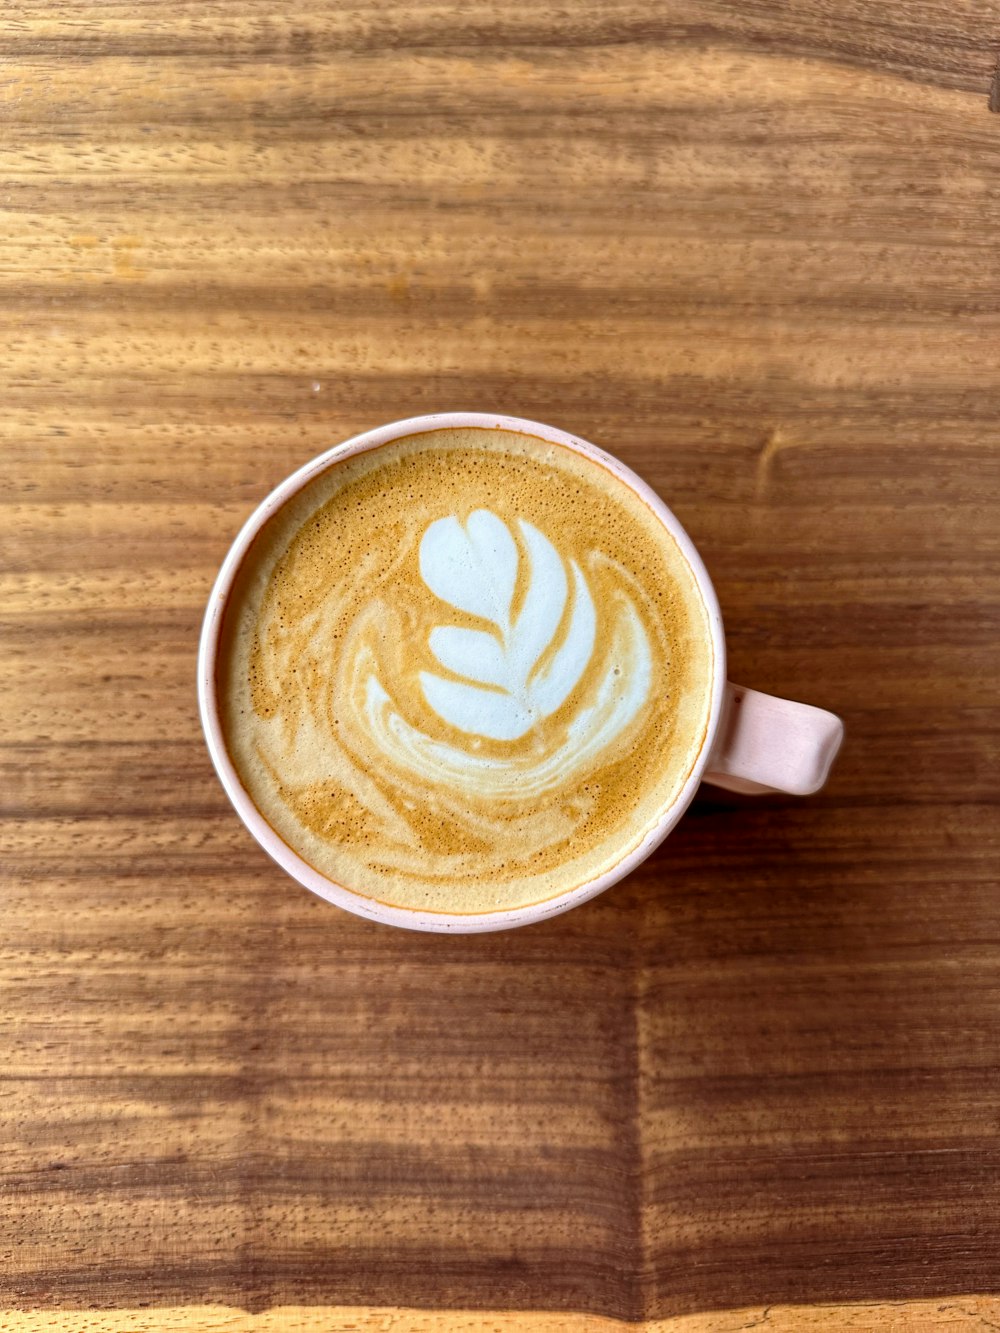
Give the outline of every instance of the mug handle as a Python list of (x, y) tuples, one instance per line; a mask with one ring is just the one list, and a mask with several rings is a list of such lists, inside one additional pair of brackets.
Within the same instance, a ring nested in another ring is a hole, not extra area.
[(840, 718), (829, 712), (813, 706), (772, 696), (731, 683), (727, 683), (722, 721), (702, 780), (727, 790), (749, 794), (780, 793), (809, 796), (823, 787), (843, 739), (844, 727)]

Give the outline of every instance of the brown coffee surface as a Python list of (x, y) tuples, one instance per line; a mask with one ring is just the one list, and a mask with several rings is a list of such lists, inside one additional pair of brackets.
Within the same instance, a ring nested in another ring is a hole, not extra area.
[(405, 908), (462, 914), (489, 912), (548, 900), (598, 877), (639, 845), (680, 791), (704, 744), (710, 709), (713, 651), (707, 611), (689, 563), (648, 505), (606, 467), (565, 447), (505, 430), (449, 428), (415, 435), (335, 463), (268, 522), (243, 561), (225, 614), (218, 669), (220, 711), (227, 750), (254, 803), (282, 839), (319, 872), (360, 895)]

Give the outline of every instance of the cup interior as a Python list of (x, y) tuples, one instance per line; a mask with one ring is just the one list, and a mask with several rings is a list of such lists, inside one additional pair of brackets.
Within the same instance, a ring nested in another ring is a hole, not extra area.
[[(211, 593), (202, 628), (198, 662), (199, 707), (209, 752), (223, 787), (244, 824), (268, 854), (299, 884), (334, 904), (363, 917), (404, 928), (445, 933), (473, 933), (512, 928), (557, 915), (596, 896), (628, 874), (669, 834), (691, 801), (705, 770), (721, 718), (726, 680), (725, 643), (717, 597), (701, 557), (678, 520), (651, 487), (615, 457), (581, 439), (546, 425), (518, 418), (480, 413), (442, 413), (397, 421), (362, 434), (328, 450), (288, 477), (264, 500), (240, 530), (223, 563)], [(264, 818), (245, 787), (227, 749), (220, 717), (217, 672), (221, 633), (226, 609), (240, 567), (267, 524), (316, 477), (353, 456), (410, 436), (432, 431), (467, 427), (511, 431), (571, 449), (612, 474), (639, 496), (669, 533), (692, 571), (702, 598), (712, 642), (712, 671), (708, 720), (699, 754), (681, 790), (642, 840), (602, 875), (538, 903), (483, 913), (455, 915), (411, 909), (377, 901), (338, 884), (304, 860)]]

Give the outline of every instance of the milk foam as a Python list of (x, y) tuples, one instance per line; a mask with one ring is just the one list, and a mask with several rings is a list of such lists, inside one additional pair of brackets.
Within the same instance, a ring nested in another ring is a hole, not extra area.
[(255, 801), (280, 834), (325, 874), (356, 891), (404, 906), (451, 911), (486, 911), (544, 898), (591, 877), (635, 846), (683, 780), (704, 738), (711, 678), (711, 643), (696, 582), (669, 535), (634, 494), (587, 459), (506, 431), (448, 430), (409, 439), (338, 466), (278, 519), (241, 575), (227, 619), (222, 688), (227, 745)]
[(475, 510), (464, 525), (454, 516), (437, 520), (424, 532), (419, 551), (421, 576), (440, 600), (491, 623), (493, 632), (438, 625), (431, 632), (429, 644), (439, 663), (464, 681), (421, 671), (420, 678), (426, 700), (440, 717), (463, 732), (503, 741), (518, 739), (561, 706), (579, 682), (594, 651), (597, 616), (589, 589), (577, 563), (569, 561), (573, 579), (573, 605), (560, 647), (546, 668), (538, 670), (539, 660), (554, 641), (570, 596), (564, 561), (539, 529), (519, 518), (518, 525), (529, 559), (528, 590), (520, 613), (512, 619), (511, 607), (521, 559), (514, 539), (502, 520), (488, 510)]

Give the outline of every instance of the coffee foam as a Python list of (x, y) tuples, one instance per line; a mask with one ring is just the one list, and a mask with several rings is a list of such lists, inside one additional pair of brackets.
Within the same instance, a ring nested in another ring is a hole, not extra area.
[(455, 913), (486, 912), (543, 901), (600, 876), (640, 843), (682, 787), (704, 743), (711, 697), (712, 639), (697, 581), (675, 542), (643, 500), (602, 465), (557, 445), (508, 431), (468, 428), (425, 432), (335, 463), (268, 522), (242, 563), (224, 618), (218, 673), (221, 718), (228, 751), (252, 799), (278, 834), (318, 871), (361, 895), (403, 907)]

